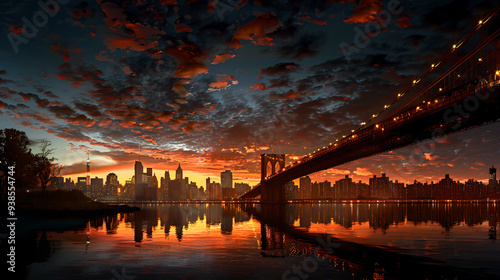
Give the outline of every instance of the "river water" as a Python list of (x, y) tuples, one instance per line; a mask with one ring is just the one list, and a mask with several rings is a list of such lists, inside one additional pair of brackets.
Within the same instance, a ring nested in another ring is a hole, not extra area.
[(120, 214), (86, 221), (78, 220), (52, 221), (54, 223), (30, 221), (31, 226), (18, 234), (17, 261), (18, 273), (28, 279), (226, 279), (453, 279), (500, 278), (500, 243), (496, 238), (500, 209), (498, 205), (490, 203), (352, 203), (320, 203), (277, 206), (253, 204), (143, 204), (138, 212)]

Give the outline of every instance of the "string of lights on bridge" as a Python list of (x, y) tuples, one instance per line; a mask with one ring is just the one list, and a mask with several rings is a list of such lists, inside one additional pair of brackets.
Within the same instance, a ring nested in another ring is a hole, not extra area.
[[(413, 80), (413, 81), (407, 89), (400, 93), (398, 93), (396, 99), (389, 104), (384, 106), (381, 111), (377, 113), (372, 115), (368, 122), (362, 122), (360, 128), (368, 123), (374, 119), (395, 103), (401, 98), (415, 87), (420, 81), (426, 77), (451, 55), (463, 44), (475, 34), (480, 28), (484, 26), (484, 24), (490, 20), (500, 8), (500, 7), (496, 7), (484, 20), (479, 20), (477, 25), (472, 31), (459, 41), (457, 43), (453, 44), (449, 52), (434, 63), (432, 64), (426, 72), (417, 78)], [(439, 88), (439, 92), (443, 90), (442, 88)], [(482, 61), (482, 58), (479, 58), (479, 61)]]
[[(428, 70), (413, 81), (407, 89), (397, 94), (396, 99), (382, 108), (382, 110), (375, 114), (366, 122), (362, 122), (358, 128), (353, 130), (347, 135), (343, 135), (341, 139), (336, 139), (334, 143), (330, 143), (328, 147), (326, 145), (323, 149), (336, 146), (346, 139), (355, 138), (356, 136), (354, 133), (364, 127), (369, 123), (376, 118), (391, 106), (402, 98), (406, 94), (414, 88), (419, 82), (430, 74), (434, 70), (446, 60), (478, 31), (500, 10), (500, 6), (497, 6), (494, 10), (489, 13), (483, 20), (479, 20), (478, 23), (473, 30), (460, 40), (454, 44), (446, 55), (442, 57), (430, 66)], [(318, 149), (317, 151), (310, 153), (299, 160), (292, 163), (283, 168), (274, 174), (266, 177), (267, 178), (273, 177), (279, 173), (288, 169), (309, 159), (322, 149)], [(415, 109), (417, 112), (421, 109), (419, 105)], [(477, 61), (481, 62), (483, 58), (479, 57)], [(375, 124), (375, 128), (380, 128), (379, 124)], [(400, 117), (396, 117), (392, 120), (397, 121)], [(496, 71), (495, 74), (500, 75), (500, 71)], [(432, 105), (429, 100), (426, 105)], [(438, 88), (439, 92), (443, 90), (443, 88)], [(433, 103), (438, 103), (437, 98)], [(384, 131), (383, 126), (380, 131)], [(426, 103), (424, 99), (423, 103)]]

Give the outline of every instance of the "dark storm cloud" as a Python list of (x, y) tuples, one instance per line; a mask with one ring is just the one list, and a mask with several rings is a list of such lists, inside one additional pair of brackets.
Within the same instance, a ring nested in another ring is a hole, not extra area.
[(415, 49), (418, 49), (420, 47), (420, 43), (425, 37), (421, 35), (412, 35), (405, 38), (405, 42), (412, 45)]
[(80, 102), (75, 102), (75, 108), (87, 114), (93, 118), (100, 118), (104, 116), (101, 112), (99, 106), (92, 104), (88, 104)]
[(381, 12), (383, 6), (383, 2), (379, 0), (363, 0), (365, 1), (360, 1), (358, 6), (352, 9), (355, 12), (347, 18), (349, 19), (343, 20), (347, 23), (364, 23), (373, 22), (377, 20), (376, 15)]
[(94, 15), (96, 11), (95, 10), (95, 9), (89, 7), (89, 4), (85, 1), (81, 1), (72, 11), (73, 18), (74, 17), (79, 19), (83, 19)]
[(274, 53), (280, 57), (285, 58), (291, 58), (300, 60), (303, 58), (312, 57), (316, 56), (319, 52), (325, 41), (325, 37), (324, 34), (319, 33), (317, 34), (307, 34), (296, 36), (299, 38), (293, 38), (283, 43), (279, 43), (275, 46), (271, 47), (263, 52), (270, 52)]
[(278, 63), (278, 64), (262, 69), (258, 70), (260, 74), (267, 75), (274, 75), (293, 72), (300, 66), (298, 64), (294, 63)]

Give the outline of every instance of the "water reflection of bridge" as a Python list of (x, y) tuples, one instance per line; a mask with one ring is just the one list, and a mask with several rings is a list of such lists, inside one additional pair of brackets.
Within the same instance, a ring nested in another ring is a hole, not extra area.
[[(347, 272), (357, 279), (432, 279), (467, 279), (487, 278), (492, 276), (476, 271), (472, 272), (460, 267), (454, 267), (431, 258), (410, 255), (398, 248), (380, 247), (374, 244), (368, 245), (337, 239), (328, 234), (319, 234), (307, 231), (311, 223), (323, 223), (327, 224), (339, 217), (343, 218), (348, 211), (341, 211), (349, 209), (352, 214), (349, 218), (340, 222), (349, 229), (353, 223), (369, 222), (371, 228), (375, 229), (378, 222), (384, 232), (390, 225), (404, 222), (408, 219), (414, 219), (414, 223), (433, 222), (435, 218), (447, 231), (454, 225), (464, 222), (470, 226), (483, 223), (486, 219), (489, 223), (488, 235), (490, 239), (496, 239), (496, 229), (500, 208), (490, 204), (467, 204), (459, 205), (443, 204), (434, 205), (430, 204), (410, 205), (418, 207), (412, 211), (408, 204), (396, 204), (354, 205), (331, 204), (329, 205), (300, 205), (295, 211), (288, 208), (295, 205), (271, 204), (256, 205), (247, 203), (245, 210), (261, 222), (261, 256), (266, 257), (294, 257), (301, 256), (305, 258), (303, 264), (308, 260), (318, 263), (324, 261), (338, 272)], [(362, 212), (352, 209), (373, 206), (377, 209), (364, 210), (369, 215), (357, 215)], [(298, 215), (300, 220), (300, 228), (293, 225)], [(316, 207), (325, 207), (325, 211), (317, 211)], [(335, 208), (341, 209), (339, 216), (335, 214)], [(479, 210), (477, 215), (468, 216), (475, 210)], [(309, 215), (316, 212), (319, 215)]]

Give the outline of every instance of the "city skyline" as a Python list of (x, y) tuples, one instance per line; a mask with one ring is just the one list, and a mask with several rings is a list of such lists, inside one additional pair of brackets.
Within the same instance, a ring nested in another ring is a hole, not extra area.
[[(166, 172), (174, 171), (176, 168), (171, 169), (167, 170), (159, 170), (152, 168), (155, 170), (154, 174), (158, 173), (159, 174), (158, 178), (164, 178), (160, 175)], [(67, 178), (71, 178), (71, 179), (79, 177), (81, 177), (76, 175), (85, 175), (88, 173), (87, 172), (83, 173), (79, 173), (72, 176), (64, 176), (60, 174), (56, 177), (62, 177)], [(483, 182), (483, 181), (487, 182), (490, 179), (488, 175), (482, 175), (480, 176), (485, 176), (486, 179), (482, 180), (480, 179), (470, 178), (462, 179), (462, 181), (465, 181), (469, 179), (474, 179), (478, 181), (479, 182)], [(220, 176), (219, 177), (215, 176), (207, 176), (203, 181), (204, 183), (206, 178), (210, 178), (214, 181), (220, 183), (221, 183)], [(343, 176), (349, 176), (349, 178), (353, 178), (355, 177), (350, 174), (345, 174), (337, 176), (339, 180), (345, 177)], [(131, 176), (130, 175), (127, 179), (117, 180), (121, 183), (122, 180), (124, 182), (132, 179), (134, 175), (130, 172)], [(359, 177), (366, 178), (370, 178), (374, 175), (378, 175), (369, 173)], [(406, 181), (401, 181), (406, 184), (412, 182), (415, 180), (419, 180), (421, 179), (414, 178), (413, 179), (409, 179)], [(307, 175), (308, 177), (315, 178), (315, 173), (314, 173)], [(239, 181), (242, 183), (247, 183), (243, 180), (235, 180), (233, 184), (238, 182), (235, 182)], [(492, 165), (490, 167), (486, 166), (486, 168), (494, 168), (496, 169), (494, 164), (490, 164)], [(115, 172), (110, 171), (110, 173), (106, 173), (106, 176), (103, 177), (105, 177), (110, 174), (114, 174)], [(382, 171), (378, 174), (387, 174), (386, 172)], [(293, 180), (294, 182), (298, 182), (300, 178), (296, 178), (298, 179)], [(94, 176), (90, 176), (90, 178), (95, 177), (100, 177), (96, 175)], [(431, 181), (433, 180), (429, 181), (426, 180), (425, 182), (433, 182)], [(183, 169), (183, 172), (187, 171)], [(435, 178), (438, 180), (441, 178)], [(459, 178), (457, 181), (461, 181)], [(227, 171), (232, 171), (230, 170), (224, 170)], [(100, 174), (105, 174), (101, 172)], [(318, 172), (316, 173), (320, 173), (322, 172)], [(180, 167), (180, 162), (179, 165)]]
[[(353, 178), (359, 178), (367, 180), (376, 173), (370, 173), (368, 169), (357, 167), (359, 161), (373, 161), (378, 162), (389, 156), (390, 158), (394, 151), (390, 151), (381, 155), (375, 155), (367, 159), (361, 159), (353, 163), (348, 163), (341, 166), (322, 171), (309, 174), (310, 177), (317, 181), (323, 180), (326, 178), (333, 178), (340, 179), (347, 175)], [(108, 165), (104, 167), (98, 165), (96, 172), (94, 169), (95, 164), (92, 164), (91, 177), (104, 177), (111, 172), (118, 174), (120, 184), (124, 185), (126, 180), (131, 180), (133, 175), (129, 169), (133, 162), (124, 162), (118, 165), (119, 169), (112, 165)], [(447, 173), (456, 177), (458, 181), (465, 181), (471, 178), (477, 178), (478, 181), (486, 181), (489, 179), (486, 173), (477, 172), (482, 168), (488, 167), (488, 163), (476, 162), (469, 168), (475, 171), (471, 174), (485, 174), (474, 177), (468, 177), (459, 173), (453, 169), (448, 169)], [(183, 169), (190, 178), (199, 185), (205, 182), (206, 177), (213, 177), (216, 181), (220, 183), (220, 176), (213, 176), (218, 174), (222, 171), (202, 172), (191, 171)], [(66, 175), (63, 168), (60, 175), (64, 177), (68, 177), (77, 182), (77, 177), (87, 176), (87, 158), (80, 163), (83, 164), (79, 168), (82, 172)], [(146, 163), (160, 174), (162, 174), (166, 171), (174, 171), (180, 163), (176, 162), (170, 164), (171, 169), (162, 169), (166, 165), (156, 162), (152, 164)], [(235, 177), (234, 181), (254, 185), (260, 182), (260, 178), (255, 177), (251, 179)], [(394, 172), (393, 176), (405, 184), (413, 182), (414, 178), (403, 177), (399, 172)], [(427, 182), (440, 179), (439, 175), (436, 177), (420, 177)], [(379, 165), (379, 172), (376, 174), (387, 173), (387, 171), (381, 170)], [(85, 156), (90, 157), (91, 152), (85, 154)], [(434, 157), (431, 155), (424, 155), (424, 157)], [(140, 158), (139, 152), (136, 156), (138, 157), (136, 160)], [(491, 163), (490, 166), (494, 166), (497, 164)], [(37, 147), (33, 146), (35, 152)], [(298, 182), (299, 178), (293, 181)], [(92, 159), (91, 163), (95, 163)], [(432, 144), (432, 141), (427, 141)]]
[[(488, 181), (484, 182), (470, 177), (462, 183), (458, 180), (454, 180), (450, 174), (444, 174), (444, 178), (429, 182), (415, 179), (410, 183), (401, 182), (390, 180), (386, 173), (376, 174), (371, 174), (368, 184), (346, 174), (343, 179), (335, 180), (314, 181), (308, 176), (298, 178), (285, 184), (286, 200), (307, 199), (418, 199), (457, 199), (461, 200), (495, 198), (500, 195), (500, 184), (496, 177), (496, 169), (493, 164), (488, 170)], [(141, 161), (136, 161), (134, 165), (135, 175), (124, 184), (120, 184), (116, 173), (109, 173), (106, 177), (106, 184), (102, 184), (104, 179), (96, 177), (79, 177), (75, 180), (58, 176), (51, 177), (50, 190), (60, 189), (64, 190), (79, 189), (87, 196), (97, 200), (174, 201), (199, 200), (236, 200), (241, 195), (253, 187), (247, 183), (232, 182), (232, 172), (229, 170), (221, 171), (218, 184), (214, 178), (207, 177), (204, 184), (199, 185), (183, 175), (183, 171), (180, 164), (176, 170), (175, 177), (170, 177), (169, 171), (165, 171), (165, 177), (156, 176), (156, 172), (153, 168), (144, 166)], [(114, 184), (114, 198), (109, 198), (110, 190), (106, 190), (110, 184)], [(192, 194), (188, 188), (192, 185), (196, 192), (200, 191), (199, 195)], [(148, 185), (155, 192), (148, 195), (146, 189)], [(442, 189), (443, 185), (447, 186), (447, 190)], [(133, 196), (127, 195), (132, 190)], [(170, 181), (176, 183), (169, 186)], [(89, 165), (87, 160), (87, 170), (89, 170)], [(228, 188), (234, 190), (228, 193)], [(86, 184), (79, 184), (80, 180)], [(143, 168), (147, 169), (145, 174)]]

